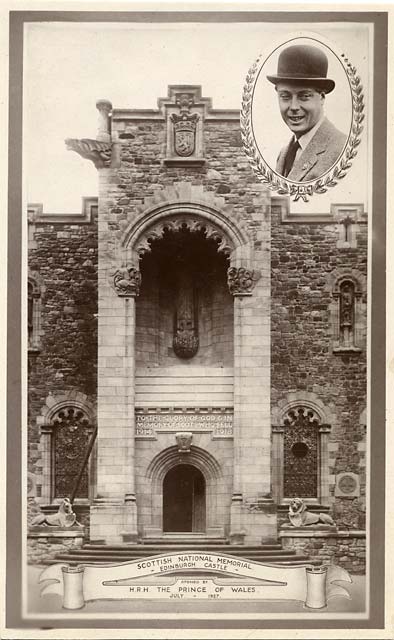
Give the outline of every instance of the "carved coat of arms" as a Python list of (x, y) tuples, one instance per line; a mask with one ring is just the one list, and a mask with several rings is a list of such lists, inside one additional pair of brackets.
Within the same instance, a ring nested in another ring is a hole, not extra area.
[(197, 113), (192, 115), (184, 114), (180, 116), (173, 114), (171, 119), (173, 123), (174, 139), (174, 148), (177, 155), (184, 157), (190, 156), (195, 152), (196, 132), (196, 128), (198, 117)]

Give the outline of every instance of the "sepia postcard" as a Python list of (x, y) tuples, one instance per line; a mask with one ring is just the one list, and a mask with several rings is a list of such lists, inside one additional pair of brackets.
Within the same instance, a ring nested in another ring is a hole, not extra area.
[(4, 638), (175, 637), (282, 638), (390, 638), (393, 631), (393, 586), (390, 562), (389, 481), (384, 464), (391, 444), (385, 424), (385, 288), (390, 154), (388, 101), (390, 9), (369, 7), (237, 6), (77, 5), (57, 3), (13, 7), (3, 13), (9, 25), (8, 302), (8, 396), (6, 468), (7, 491)]

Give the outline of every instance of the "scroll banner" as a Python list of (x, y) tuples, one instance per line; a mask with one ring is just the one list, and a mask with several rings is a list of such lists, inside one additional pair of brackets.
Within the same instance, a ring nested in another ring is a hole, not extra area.
[(40, 595), (55, 594), (62, 596), (64, 609), (74, 610), (82, 608), (86, 602), (104, 599), (121, 600), (131, 599), (228, 600), (294, 600), (303, 602), (306, 607), (316, 610), (325, 607), (328, 599), (337, 596), (350, 598), (348, 591), (343, 587), (333, 583), (337, 581), (352, 582), (348, 572), (335, 565), (316, 567), (307, 564), (297, 565), (261, 564), (243, 558), (222, 554), (192, 551), (154, 556), (118, 564), (104, 565), (85, 565), (72, 566), (63, 563), (50, 566), (42, 572), (39, 582), (50, 580), (54, 582), (43, 587)]

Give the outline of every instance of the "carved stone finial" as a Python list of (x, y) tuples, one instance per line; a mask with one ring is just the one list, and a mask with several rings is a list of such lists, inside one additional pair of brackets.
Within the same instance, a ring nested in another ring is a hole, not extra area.
[(245, 295), (252, 295), (252, 291), (261, 274), (257, 271), (247, 269), (243, 267), (230, 267), (227, 272), (227, 281), (229, 290), (232, 295), (240, 296)]
[(194, 105), (194, 93), (176, 93), (175, 96), (175, 104), (179, 107), (181, 114), (190, 112), (190, 108)]
[(74, 151), (84, 158), (92, 161), (96, 168), (100, 168), (109, 167), (111, 163), (112, 144), (110, 142), (88, 139), (66, 139), (65, 141), (67, 149)]
[(113, 285), (118, 295), (122, 297), (138, 297), (142, 278), (140, 272), (137, 268), (130, 266), (132, 267), (124, 267), (116, 270), (113, 276)]
[(108, 112), (109, 113), (112, 109), (112, 104), (109, 100), (105, 99), (100, 99), (96, 101), (96, 108), (100, 111)]
[(193, 435), (192, 432), (178, 432), (175, 434), (175, 438), (177, 443), (178, 448), (178, 452), (183, 453), (185, 453), (190, 452), (190, 448), (192, 440)]

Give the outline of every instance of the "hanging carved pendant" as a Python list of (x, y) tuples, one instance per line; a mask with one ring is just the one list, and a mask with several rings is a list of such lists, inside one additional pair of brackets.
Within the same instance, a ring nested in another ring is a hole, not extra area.
[(176, 355), (180, 358), (185, 359), (189, 359), (195, 356), (198, 351), (199, 345), (198, 327), (197, 322), (196, 296), (191, 275), (187, 273), (180, 273), (179, 280), (178, 293), (176, 303), (174, 335), (173, 340), (173, 348)]

